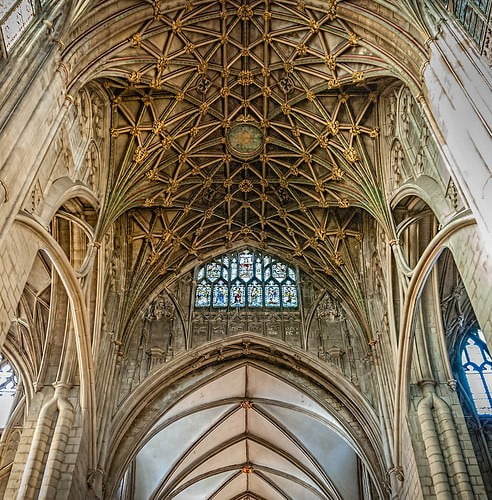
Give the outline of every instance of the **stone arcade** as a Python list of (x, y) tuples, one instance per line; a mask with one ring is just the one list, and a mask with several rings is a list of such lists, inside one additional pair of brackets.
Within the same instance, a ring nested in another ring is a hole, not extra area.
[(0, 499), (353, 500), (492, 499), (492, 362), (487, 344), (492, 347), (492, 70), (491, 0), (3, 0), (0, 9)]

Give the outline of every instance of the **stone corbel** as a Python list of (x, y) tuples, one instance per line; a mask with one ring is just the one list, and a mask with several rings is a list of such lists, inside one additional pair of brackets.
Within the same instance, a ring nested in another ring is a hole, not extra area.
[(457, 380), (453, 379), (451, 379), (446, 382), (448, 386), (451, 391), (455, 392), (457, 387)]
[(388, 470), (388, 476), (390, 476), (394, 474), (396, 479), (401, 482), (405, 481), (404, 480), (404, 474), (403, 467), (401, 466), (396, 466), (394, 467), (393, 467)]
[(104, 470), (98, 466), (96, 469), (89, 469), (87, 476), (87, 484), (90, 490), (94, 492), (96, 498), (102, 498), (103, 494), (103, 490), (102, 486), (103, 482)]
[(70, 72), (69, 68), (66, 63), (61, 60), (60, 59), (57, 66), (56, 71), (62, 74), (64, 81), (65, 85), (67, 85), (69, 81), (70, 77)]

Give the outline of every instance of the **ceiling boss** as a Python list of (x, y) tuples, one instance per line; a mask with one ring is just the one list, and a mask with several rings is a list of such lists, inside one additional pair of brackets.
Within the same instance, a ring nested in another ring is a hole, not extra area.
[(226, 136), (226, 142), (229, 152), (237, 158), (249, 160), (258, 156), (263, 148), (264, 137), (261, 129), (254, 121), (245, 121), (234, 123), (228, 130)]

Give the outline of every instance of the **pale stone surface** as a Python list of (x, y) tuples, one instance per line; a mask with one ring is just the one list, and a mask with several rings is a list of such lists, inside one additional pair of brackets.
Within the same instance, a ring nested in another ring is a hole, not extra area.
[[(0, 342), (2, 356), (13, 365), (20, 383), (15, 408), (0, 437), (0, 498), (139, 498), (139, 493), (185, 498), (219, 490), (219, 478), (232, 477), (217, 499), (249, 487), (272, 499), (282, 487), (291, 498), (318, 496), (409, 499), (456, 498), (484, 499), (491, 495), (492, 424), (486, 421), (479, 427), (456, 367), (464, 337), (479, 326), (492, 347), (492, 209), (491, 69), (450, 19), (438, 30), (428, 24), (447, 14), (434, 4), (410, 15), (410, 2), (300, 2), (283, 17), (288, 32), (275, 41), (278, 19), (268, 13), (285, 7), (283, 2), (265, 2), (268, 8), (225, 2), (226, 16), (213, 1), (205, 7), (215, 14), (196, 22), (193, 4), (156, 2), (136, 5), (129, 1), (43, 2), (43, 12), (0, 65)], [(199, 308), (194, 305), (197, 270), (203, 262), (245, 247), (274, 256), (295, 269), (300, 291), (298, 308)], [(239, 117), (247, 110), (244, 120), (259, 120), (269, 158), (240, 158), (226, 146), (227, 116)], [(199, 57), (201, 35), (217, 50), (207, 63)], [(226, 36), (220, 19), (239, 19)], [(330, 468), (326, 458), (337, 456), (348, 466)], [(186, 25), (208, 29), (193, 39)], [(306, 42), (290, 42), (291, 32), (306, 35)], [(200, 132), (216, 120), (218, 126), (204, 138)], [(219, 432), (200, 415), (213, 415)], [(179, 11), (187, 21), (163, 18)], [(338, 26), (331, 34), (318, 24)], [(176, 447), (165, 457), (167, 441)], [(333, 59), (333, 46), (342, 47)]]

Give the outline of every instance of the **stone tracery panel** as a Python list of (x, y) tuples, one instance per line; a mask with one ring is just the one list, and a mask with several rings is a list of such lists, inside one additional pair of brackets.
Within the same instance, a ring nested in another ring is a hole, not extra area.
[(382, 96), (380, 109), (382, 128), (382, 137), (381, 146), (383, 153), (382, 159), (384, 167), (386, 188), (387, 192), (390, 197), (396, 193), (404, 184), (409, 185), (416, 184), (421, 176), (427, 176), (436, 181), (443, 195), (448, 201), (450, 210), (457, 211), (463, 207), (463, 201), (445, 165), (436, 140), (424, 112), (407, 87), (403, 86), (392, 86)]

